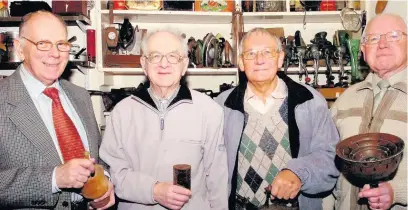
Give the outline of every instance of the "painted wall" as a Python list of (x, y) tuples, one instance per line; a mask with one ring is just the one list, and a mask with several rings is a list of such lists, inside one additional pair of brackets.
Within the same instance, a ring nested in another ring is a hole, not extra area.
[[(407, 18), (408, 18), (407, 12), (408, 14), (408, 4), (406, 0), (388, 0), (388, 2), (386, 8), (385, 8), (383, 13), (389, 13), (396, 14), (400, 15), (408, 24)], [(377, 1), (373, 0), (366, 0), (366, 7), (368, 20), (369, 20), (375, 16), (375, 9)]]

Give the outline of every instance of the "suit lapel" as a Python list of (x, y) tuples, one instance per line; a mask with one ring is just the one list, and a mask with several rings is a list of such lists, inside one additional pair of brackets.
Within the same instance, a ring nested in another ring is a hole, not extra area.
[(70, 84), (66, 84), (69, 82), (61, 79), (61, 86), (64, 90), (65, 94), (66, 94), (78, 115), (84, 127), (86, 134), (91, 155), (91, 157), (93, 157), (97, 158), (97, 147), (98, 149), (97, 141), (94, 140), (95, 136), (91, 133), (92, 129), (92, 120), (91, 122), (92, 116), (89, 115), (91, 111), (87, 109), (88, 105), (86, 103), (87, 98), (82, 94), (75, 91), (75, 90)]
[(10, 85), (10, 89), (8, 97), (8, 102), (16, 107), (11, 114), (10, 119), (16, 126), (25, 136), (40, 152), (50, 163), (56, 164), (61, 164), (60, 158), (57, 152), (53, 141), (46, 127), (24, 85), (21, 79), (19, 69), (11, 76)]

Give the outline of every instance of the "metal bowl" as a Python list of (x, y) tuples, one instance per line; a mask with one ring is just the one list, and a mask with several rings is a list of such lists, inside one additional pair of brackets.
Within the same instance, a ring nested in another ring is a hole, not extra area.
[(367, 184), (372, 183), (376, 183), (387, 180), (397, 169), (402, 157), (404, 146), (403, 140), (396, 136), (390, 134), (380, 133), (366, 133), (368, 134), (363, 134), (352, 136), (338, 143), (336, 147), (336, 153), (342, 162), (340, 169), (345, 176), (351, 176), (360, 180), (364, 180)]

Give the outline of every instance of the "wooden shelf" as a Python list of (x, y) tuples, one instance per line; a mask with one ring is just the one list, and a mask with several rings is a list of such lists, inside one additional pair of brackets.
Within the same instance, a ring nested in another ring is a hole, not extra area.
[[(237, 68), (222, 68), (218, 69), (208, 68), (189, 68), (187, 72), (187, 75), (236, 75), (237, 73)], [(142, 75), (144, 74), (142, 69), (140, 68), (103, 68), (103, 72), (105, 72), (105, 74), (112, 75)]]
[[(303, 23), (303, 19), (305, 14), (305, 12), (244, 12), (243, 14), (244, 24), (271, 24), (275, 23), (296, 24)], [(341, 19), (340, 15), (341, 11), (307, 11), (306, 14), (306, 23), (341, 23)], [(358, 14), (361, 14), (361, 11), (357, 11)]]
[[(0, 17), (0, 27), (12, 27), (19, 26), (21, 22), (22, 18), (23, 17)], [(91, 23), (90, 19), (87, 17), (83, 15), (79, 15), (77, 16), (62, 16), (62, 17), (68, 25), (74, 25), (78, 24), (76, 22), (77, 20), (82, 22), (85, 24), (90, 25)]]
[[(149, 11), (127, 10), (114, 10), (113, 13), (115, 17), (113, 22), (123, 22), (123, 18), (129, 18), (130, 22), (145, 23), (177, 23), (200, 24), (215, 24), (213, 23), (222, 24), (230, 24), (232, 19), (232, 12), (206, 12), (184, 11)], [(102, 22), (107, 23), (109, 22), (109, 10), (101, 10), (102, 18)]]
[[(208, 68), (189, 68), (187, 74), (190, 75), (236, 75), (238, 70), (236, 69), (238, 68), (222, 68), (218, 69)], [(142, 69), (140, 68), (103, 68), (103, 72), (105, 72), (105, 74), (114, 75), (142, 75), (144, 74)], [(289, 67), (288, 70), (288, 74), (296, 74), (300, 71), (298, 67)], [(339, 72), (339, 67), (337, 66), (332, 66), (332, 70), (334, 74)], [(308, 68), (308, 73), (311, 74), (314, 72), (314, 68), (308, 65), (307, 70)], [(326, 67), (320, 67), (319, 69), (319, 73), (324, 73), (325, 70), (326, 72)], [(351, 66), (345, 66), (344, 69), (347, 73), (351, 70)], [(283, 68), (280, 69), (283, 71)], [(364, 67), (359, 67), (362, 68)]]

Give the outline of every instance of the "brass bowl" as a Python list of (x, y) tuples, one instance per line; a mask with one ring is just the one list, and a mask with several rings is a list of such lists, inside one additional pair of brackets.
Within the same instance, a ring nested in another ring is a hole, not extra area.
[(396, 170), (402, 158), (404, 146), (403, 140), (396, 136), (384, 133), (366, 133), (368, 134), (363, 134), (352, 136), (338, 143), (336, 147), (336, 153), (342, 162), (340, 169), (345, 176), (351, 176), (360, 180), (364, 180), (366, 184), (375, 184), (381, 181), (387, 180)]

